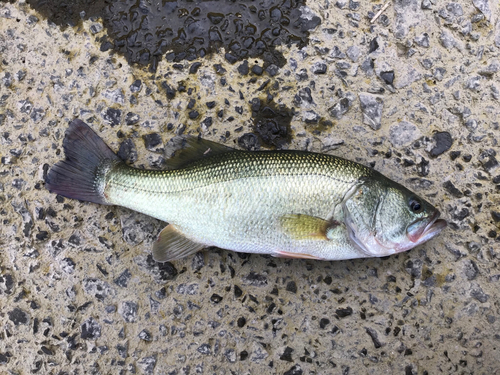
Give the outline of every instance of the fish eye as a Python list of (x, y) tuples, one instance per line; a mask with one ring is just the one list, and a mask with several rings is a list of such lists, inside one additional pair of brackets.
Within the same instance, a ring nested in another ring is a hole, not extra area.
[(414, 213), (418, 213), (422, 210), (422, 206), (420, 202), (416, 199), (415, 198), (411, 198), (409, 204), (410, 208)]

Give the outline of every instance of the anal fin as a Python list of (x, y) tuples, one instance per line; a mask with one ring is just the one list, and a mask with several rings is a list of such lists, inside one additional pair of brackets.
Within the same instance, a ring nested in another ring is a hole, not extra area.
[(204, 248), (205, 245), (194, 242), (188, 239), (174, 226), (170, 224), (161, 231), (156, 242), (154, 243), (152, 252), (154, 261), (163, 262), (177, 260), (192, 254)]

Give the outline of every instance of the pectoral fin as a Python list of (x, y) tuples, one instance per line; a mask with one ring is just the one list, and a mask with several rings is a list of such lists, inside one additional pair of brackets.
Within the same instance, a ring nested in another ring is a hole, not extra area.
[(158, 262), (165, 262), (180, 259), (196, 252), (204, 248), (204, 245), (192, 241), (188, 239), (181, 233), (174, 226), (170, 224), (161, 231), (156, 242), (154, 243), (152, 252), (153, 254), (153, 259)]
[(340, 223), (336, 221), (329, 221), (319, 218), (307, 215), (299, 214), (294, 215), (286, 215), (281, 218), (281, 225), (284, 232), (294, 239), (299, 240), (315, 239), (318, 240), (329, 240), (329, 234), (333, 228), (337, 227)]

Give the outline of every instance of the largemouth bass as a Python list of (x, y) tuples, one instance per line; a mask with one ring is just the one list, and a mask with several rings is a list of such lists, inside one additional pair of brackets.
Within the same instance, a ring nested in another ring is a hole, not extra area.
[(102, 204), (122, 206), (151, 216), (169, 223), (160, 234), (153, 247), (153, 258), (160, 262), (176, 260), (210, 246), (241, 252), (267, 254), (279, 257), (333, 260), (386, 256), (408, 250), (436, 236), (446, 225), (436, 208), (401, 185), (362, 165), (335, 156), (297, 151), (238, 151), (215, 143), (192, 138), (188, 139), (186, 151), (172, 160), (170, 164), (178, 168), (158, 171), (137, 169), (125, 164), (88, 125), (77, 119), (70, 123), (63, 143), (66, 159), (51, 167), (46, 179), (46, 188), (50, 191), (70, 198)]

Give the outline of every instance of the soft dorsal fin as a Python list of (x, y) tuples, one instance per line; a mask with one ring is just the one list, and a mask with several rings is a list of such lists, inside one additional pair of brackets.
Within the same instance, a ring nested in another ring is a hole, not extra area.
[(320, 240), (329, 240), (332, 229), (336, 228), (340, 223), (334, 220), (332, 221), (328, 221), (320, 218), (302, 214), (294, 214), (281, 217), (281, 226), (283, 231), (293, 238), (299, 240), (313, 239)]
[(180, 259), (196, 252), (204, 248), (205, 245), (194, 242), (188, 239), (181, 233), (174, 226), (170, 224), (161, 231), (156, 242), (154, 243), (152, 252), (153, 254), (153, 259), (158, 262), (165, 262)]
[(218, 143), (210, 141), (197, 137), (188, 135), (183, 137), (173, 137), (167, 144), (167, 148), (169, 144), (172, 150), (173, 156), (166, 160), (167, 168), (170, 169), (177, 169), (190, 163), (201, 159), (208, 156), (234, 151), (234, 149), (228, 146)]

